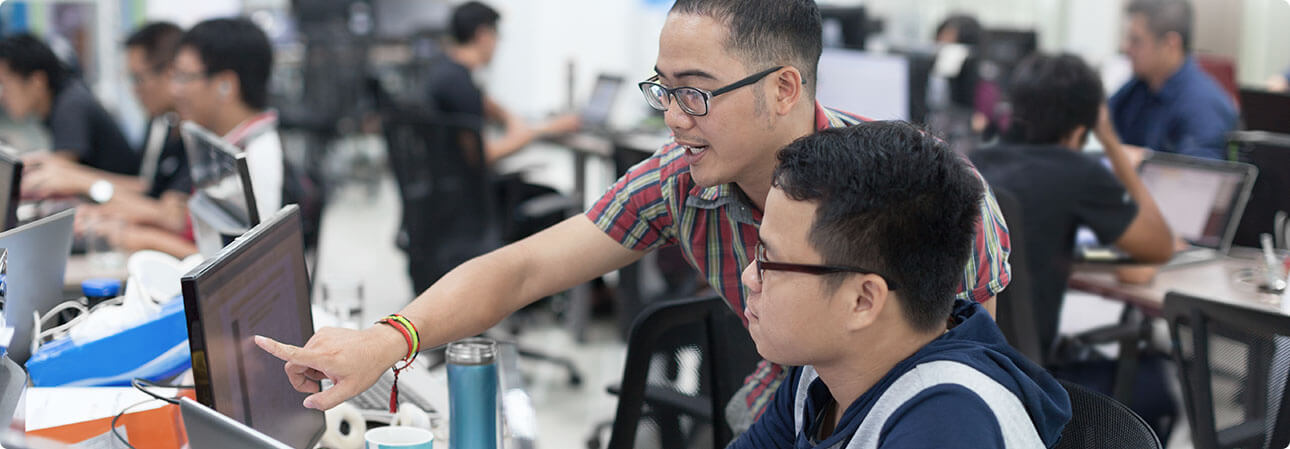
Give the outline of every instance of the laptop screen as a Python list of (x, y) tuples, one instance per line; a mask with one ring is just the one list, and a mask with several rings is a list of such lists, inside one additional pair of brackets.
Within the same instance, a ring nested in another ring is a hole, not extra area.
[(603, 128), (608, 124), (608, 120), (613, 104), (623, 80), (619, 77), (601, 74), (598, 78), (588, 101), (581, 113), (580, 118), (583, 126), (589, 128)]
[(280, 361), (257, 347), (252, 340), (255, 335), (263, 335), (292, 345), (303, 345), (313, 333), (308, 275), (304, 257), (299, 209), (292, 204), (226, 247), (217, 255), (184, 276), (181, 281), (188, 323), (197, 397), (201, 403), (293, 447), (312, 447), (324, 427), (323, 412), (304, 408), (301, 404), (307, 395), (296, 391), (290, 384)]
[(1253, 167), (1243, 164), (1201, 160), (1182, 156), (1166, 155), (1157, 153), (1141, 164), (1140, 175), (1171, 229), (1176, 235), (1197, 246), (1226, 250), (1230, 243), (1231, 234), (1247, 199), (1253, 179)]
[(17, 225), (17, 210), (20, 200), (20, 187), (23, 164), (7, 147), (0, 146), (0, 213), (4, 214), (0, 218), (0, 231), (7, 230)]

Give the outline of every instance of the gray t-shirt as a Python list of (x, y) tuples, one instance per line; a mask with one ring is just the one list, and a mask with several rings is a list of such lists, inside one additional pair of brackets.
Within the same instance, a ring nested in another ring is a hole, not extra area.
[(45, 123), (51, 134), (52, 142), (51, 149), (55, 151), (69, 151), (76, 154), (80, 163), (103, 170), (124, 175), (138, 175), (141, 157), (130, 147), (118, 125), (81, 81), (70, 81), (54, 96), (53, 103)]

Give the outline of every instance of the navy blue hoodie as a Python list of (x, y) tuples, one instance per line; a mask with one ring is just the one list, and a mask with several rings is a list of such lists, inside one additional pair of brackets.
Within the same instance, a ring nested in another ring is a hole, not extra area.
[[(1052, 376), (1009, 346), (991, 317), (976, 303), (958, 299), (953, 312), (953, 328), (898, 364), (877, 383), (846, 408), (833, 434), (822, 441), (817, 441), (821, 410), (832, 403), (832, 396), (810, 367), (795, 367), (778, 389), (773, 403), (751, 428), (729, 447), (738, 449), (753, 448), (855, 448), (867, 446), (863, 440), (876, 438), (876, 447), (897, 448), (1005, 448), (1005, 440), (1011, 440), (1012, 446), (1054, 446), (1071, 415), (1069, 395)], [(967, 373), (967, 383), (943, 383), (933, 380), (951, 371)], [(1005, 410), (997, 404), (1018, 403), (1011, 418), (996, 416), (995, 410)], [(810, 382), (806, 392), (799, 398), (798, 388), (804, 374)], [(886, 419), (863, 424), (867, 417), (883, 414), (882, 410), (889, 414)], [(902, 397), (898, 391), (913, 392), (911, 397)], [(881, 397), (890, 390), (894, 393), (879, 403)], [(801, 409), (801, 415), (795, 420), (795, 408)], [(1011, 429), (1006, 437), (1001, 427)], [(912, 390), (902, 387), (920, 384)], [(1031, 438), (1027, 444), (1023, 434)]]

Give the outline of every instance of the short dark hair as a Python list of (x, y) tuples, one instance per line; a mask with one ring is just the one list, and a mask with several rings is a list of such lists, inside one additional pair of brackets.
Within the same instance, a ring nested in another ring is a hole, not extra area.
[(705, 16), (727, 25), (730, 31), (724, 46), (742, 60), (756, 66), (752, 70), (760, 70), (778, 65), (794, 66), (801, 72), (810, 96), (814, 96), (817, 69), (823, 46), (821, 16), (819, 8), (814, 0), (677, 0), (670, 12)]
[(272, 49), (265, 33), (259, 27), (249, 20), (240, 18), (222, 18), (203, 21), (184, 34), (180, 42), (179, 48), (191, 48), (197, 52), (205, 67), (207, 76), (227, 70), (233, 71), (237, 76), (241, 90), (241, 98), (250, 108), (259, 109), (267, 108), (267, 90), (273, 62)]
[(147, 62), (153, 72), (161, 72), (170, 66), (178, 49), (180, 40), (184, 33), (182, 29), (170, 22), (153, 22), (147, 24), (130, 34), (125, 41), (125, 48), (137, 48), (143, 51)]
[[(856, 266), (878, 271), (900, 286), (897, 292), (906, 318), (915, 329), (926, 331), (944, 327), (973, 244), (984, 186), (965, 160), (934, 136), (905, 122), (867, 122), (853, 126), (826, 130), (799, 139), (780, 151), (773, 184), (793, 200), (815, 202), (817, 209), (808, 239), (828, 264)], [(833, 275), (832, 286), (836, 288), (846, 276)]]
[(1184, 0), (1133, 0), (1127, 7), (1128, 14), (1141, 14), (1146, 18), (1147, 26), (1156, 37), (1161, 38), (1170, 32), (1176, 32), (1180, 37), (1184, 53), (1190, 52), (1191, 48), (1193, 15), (1193, 11), (1190, 3)]
[(1006, 142), (1024, 144), (1057, 144), (1080, 125), (1091, 131), (1095, 127), (1104, 97), (1103, 85), (1097, 73), (1079, 57), (1071, 54), (1050, 55), (1036, 54), (1023, 60), (1013, 72), (1009, 96), (1012, 109), (1012, 122), (1002, 137)]
[(473, 40), (480, 27), (489, 27), (495, 29), (500, 18), (499, 13), (494, 9), (478, 1), (470, 1), (456, 7), (452, 13), (450, 25), (452, 36), (457, 43), (465, 44)]
[(968, 45), (974, 45), (979, 44), (983, 33), (983, 29), (978, 20), (971, 15), (963, 14), (955, 14), (948, 17), (938, 25), (936, 32), (937, 36), (945, 30), (951, 28), (955, 29), (957, 34), (956, 43)]
[(26, 33), (20, 33), (0, 40), (0, 60), (6, 63), (10, 70), (24, 78), (28, 78), (37, 72), (45, 73), (50, 89), (50, 94), (54, 95), (64, 87), (72, 77), (72, 71), (60, 60), (46, 43), (33, 35)]

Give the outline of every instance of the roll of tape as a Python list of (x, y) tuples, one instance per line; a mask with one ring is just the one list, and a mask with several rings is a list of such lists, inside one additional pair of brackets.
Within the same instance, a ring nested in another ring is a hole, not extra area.
[(348, 403), (343, 403), (325, 412), (326, 429), (320, 442), (320, 446), (332, 449), (364, 449), (364, 435), (366, 431), (366, 423), (358, 408)]
[(430, 416), (427, 413), (415, 405), (410, 403), (404, 403), (400, 405), (398, 413), (395, 416), (391, 425), (408, 426), (431, 430)]

